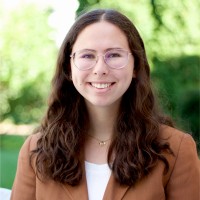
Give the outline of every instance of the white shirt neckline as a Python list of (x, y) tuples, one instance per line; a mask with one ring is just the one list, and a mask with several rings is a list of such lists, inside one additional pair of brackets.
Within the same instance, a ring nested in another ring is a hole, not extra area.
[(91, 163), (87, 161), (85, 161), (85, 167), (87, 184), (88, 192), (88, 196), (89, 200), (102, 200), (110, 177), (111, 175), (111, 170), (106, 162), (106, 164), (99, 164)]

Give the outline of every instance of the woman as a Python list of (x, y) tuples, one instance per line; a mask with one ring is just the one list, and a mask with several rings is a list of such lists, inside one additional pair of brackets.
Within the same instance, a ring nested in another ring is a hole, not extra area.
[(16, 176), (13, 186), (11, 199), (27, 200), (38, 199), (81, 200), (92, 199), (117, 200), (121, 199), (128, 200), (155, 200), (159, 199), (178, 200), (199, 200), (200, 175), (199, 160), (197, 154), (195, 143), (191, 136), (173, 128), (172, 122), (158, 112), (150, 84), (150, 69), (146, 56), (143, 42), (135, 27), (127, 17), (116, 11), (99, 9), (84, 14), (78, 18), (66, 36), (59, 52), (56, 70), (52, 83), (52, 92), (50, 97), (48, 111), (37, 133), (28, 137), (20, 152)]

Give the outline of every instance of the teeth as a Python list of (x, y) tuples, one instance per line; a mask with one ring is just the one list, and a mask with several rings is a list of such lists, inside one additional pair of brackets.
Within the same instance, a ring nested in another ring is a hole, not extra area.
[(107, 88), (112, 84), (110, 83), (91, 83), (92, 86), (96, 88), (103, 89), (103, 88)]

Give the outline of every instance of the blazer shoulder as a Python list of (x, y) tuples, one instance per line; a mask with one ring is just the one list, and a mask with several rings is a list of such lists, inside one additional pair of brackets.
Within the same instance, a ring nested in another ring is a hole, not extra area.
[[(179, 130), (178, 129), (167, 126), (161, 126), (160, 133), (161, 142), (169, 144), (170, 148), (173, 153), (172, 154), (165, 152), (164, 151), (164, 155), (167, 160), (169, 164), (169, 169), (167, 174), (165, 174), (164, 179), (165, 185), (170, 181), (175, 180), (174, 177), (179, 177), (178, 173), (179, 174), (182, 173), (186, 175), (193, 173), (194, 180), (199, 178), (200, 176), (200, 161), (198, 157), (197, 151), (196, 144), (192, 136), (191, 135)], [(199, 183), (197, 180), (197, 185), (199, 185)]]
[(177, 155), (180, 149), (180, 148), (183, 144), (187, 146), (185, 147), (192, 147), (196, 148), (196, 144), (192, 136), (189, 134), (175, 128), (163, 125), (160, 129), (160, 135), (161, 141), (170, 143), (169, 144), (171, 149), (175, 155)]
[(41, 135), (40, 133), (35, 133), (37, 134), (32, 134), (27, 137), (25, 141), (20, 150), (20, 155), (23, 156), (24, 154), (28, 154), (33, 150), (36, 148), (38, 139), (42, 136)]
[(166, 126), (161, 127), (161, 138), (170, 145), (171, 151), (172, 149), (173, 154), (165, 154), (166, 157), (169, 163), (169, 169), (168, 173), (164, 177), (164, 183), (166, 190), (166, 194), (170, 200), (173, 199), (199, 199), (200, 175), (200, 162), (197, 151), (196, 144), (192, 136), (177, 129)]

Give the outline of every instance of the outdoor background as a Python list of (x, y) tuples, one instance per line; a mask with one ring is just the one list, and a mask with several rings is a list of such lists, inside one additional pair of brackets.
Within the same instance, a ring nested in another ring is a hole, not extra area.
[(15, 174), (16, 167), (19, 150), (24, 140), (39, 123), (45, 112), (47, 100), (50, 89), (50, 84), (55, 65), (58, 49), (64, 37), (72, 23), (74, 22), (75, 16), (88, 9), (97, 7), (108, 8), (114, 8), (124, 13), (131, 19), (138, 29), (144, 41), (149, 61), (151, 66), (152, 78), (152, 83), (162, 105), (163, 110), (174, 119), (178, 127), (192, 134), (197, 143), (198, 148), (200, 151), (200, 123), (199, 119), (200, 109), (200, 20), (200, 0), (194, 0), (114, 0), (54, 0), (50, 1), (28, 0), (0, 0), (0, 149), (0, 187), (11, 188)]

